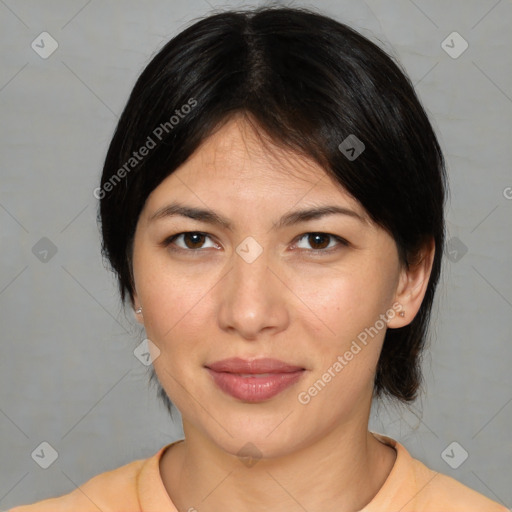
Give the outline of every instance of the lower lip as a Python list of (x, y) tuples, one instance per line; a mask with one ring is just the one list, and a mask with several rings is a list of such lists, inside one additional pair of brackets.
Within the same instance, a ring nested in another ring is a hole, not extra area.
[(259, 377), (243, 377), (238, 374), (214, 371), (208, 368), (210, 374), (219, 388), (226, 393), (237, 399), (249, 402), (259, 402), (267, 400), (277, 395), (294, 384), (302, 377), (304, 370), (287, 373), (279, 373), (271, 374)]

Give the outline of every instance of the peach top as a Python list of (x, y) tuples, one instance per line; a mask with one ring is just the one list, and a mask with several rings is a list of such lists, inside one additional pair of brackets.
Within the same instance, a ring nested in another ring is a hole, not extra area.
[[(164, 486), (159, 469), (159, 461), (166, 449), (179, 441), (162, 447), (155, 455), (147, 459), (137, 460), (113, 470), (97, 475), (72, 492), (61, 497), (44, 500), (34, 504), (13, 508), (8, 512), (178, 512)], [(380, 441), (394, 448), (397, 453), (396, 461), (388, 477), (375, 497), (359, 512), (510, 512), (507, 508), (491, 500), (450, 477), (431, 470), (410, 455), (403, 445), (392, 439), (381, 434), (371, 433)]]

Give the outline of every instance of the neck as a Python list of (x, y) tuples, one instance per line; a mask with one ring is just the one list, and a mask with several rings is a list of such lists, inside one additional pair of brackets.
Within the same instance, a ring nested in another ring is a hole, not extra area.
[(161, 460), (160, 469), (165, 487), (176, 507), (180, 510), (187, 511), (196, 509), (202, 512), (220, 512), (228, 508), (243, 512), (251, 510), (279, 510), (285, 512), (313, 510), (356, 512), (369, 503), (383, 485), (393, 466), (397, 454), (392, 448), (381, 443), (367, 431), (367, 421), (364, 425), (356, 424), (333, 429), (329, 434), (296, 449), (287, 455), (273, 458), (241, 458), (226, 452), (191, 426), (184, 424), (185, 440), (166, 452)]

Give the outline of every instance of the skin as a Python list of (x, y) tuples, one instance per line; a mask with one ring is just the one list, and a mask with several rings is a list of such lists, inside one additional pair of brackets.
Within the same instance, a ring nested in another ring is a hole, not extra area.
[[(306, 405), (298, 401), (298, 393), (308, 390), (351, 345), (356, 336), (398, 302), (405, 311), (405, 317), (396, 316), (388, 321), (387, 328), (398, 328), (411, 322), (419, 309), (427, 287), (434, 251), (433, 244), (425, 247), (413, 268), (402, 267), (394, 240), (386, 231), (371, 222), (362, 206), (328, 176), (317, 163), (279, 147), (268, 148), (242, 117), (234, 117), (210, 138), (186, 162), (150, 194), (138, 221), (134, 240), (133, 269), (135, 286), (134, 305), (143, 307), (143, 314), (136, 317), (159, 352), (153, 364), (161, 384), (182, 415), (185, 440), (164, 452), (160, 465), (162, 480), (173, 502), (182, 512), (194, 508), (200, 511), (298, 510), (357, 511), (369, 503), (383, 485), (396, 459), (395, 451), (377, 440), (367, 431), (375, 371), (385, 333), (385, 327)], [(298, 383), (265, 402), (253, 403), (237, 400), (217, 388), (204, 365), (230, 357), (252, 358), (271, 357), (306, 369)], [(153, 215), (174, 200), (188, 206), (211, 209), (231, 222), (231, 228), (175, 215), (151, 220)], [(334, 214), (278, 228), (272, 225), (290, 211), (336, 204), (361, 216)], [(240, 257), (235, 248), (250, 235), (264, 250), (251, 264)], [(249, 442), (255, 452), (255, 465), (245, 465), (236, 453)], [(163, 242), (172, 235), (195, 231), (209, 235), (204, 238), (179, 237), (166, 247)], [(308, 233), (328, 233), (348, 241), (345, 245), (330, 237), (310, 240)]]

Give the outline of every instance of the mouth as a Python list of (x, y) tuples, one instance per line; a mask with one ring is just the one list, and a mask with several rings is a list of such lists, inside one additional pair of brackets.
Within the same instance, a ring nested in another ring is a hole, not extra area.
[(303, 367), (289, 364), (279, 360), (267, 358), (248, 360), (237, 358), (232, 358), (209, 364), (205, 366), (218, 388), (235, 399), (251, 403), (266, 401), (274, 397), (298, 382), (306, 371)]

